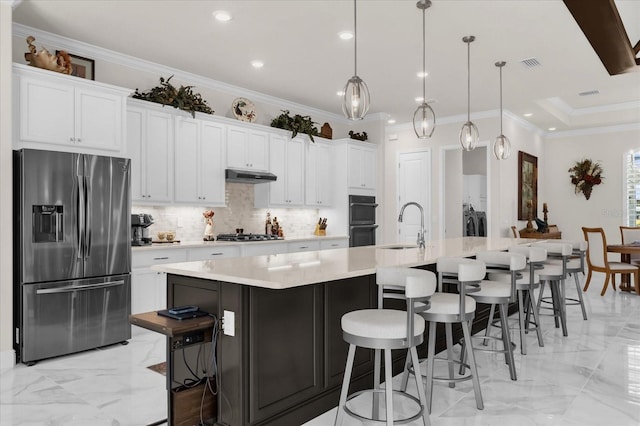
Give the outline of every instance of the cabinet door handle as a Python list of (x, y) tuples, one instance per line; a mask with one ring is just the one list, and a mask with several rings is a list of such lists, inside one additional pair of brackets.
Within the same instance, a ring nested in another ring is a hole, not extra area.
[(167, 260), (170, 258), (168, 257), (155, 257), (154, 260)]
[(68, 139), (72, 142), (76, 141), (75, 140), (75, 138), (71, 137)]
[(217, 252), (215, 253), (211, 253), (211, 256), (215, 256), (222, 255), (224, 254), (221, 252)]
[(310, 247), (307, 246), (300, 246), (299, 249), (306, 249)]
[(83, 140), (80, 138), (75, 139), (78, 141), (76, 142), (80, 142), (79, 143)]

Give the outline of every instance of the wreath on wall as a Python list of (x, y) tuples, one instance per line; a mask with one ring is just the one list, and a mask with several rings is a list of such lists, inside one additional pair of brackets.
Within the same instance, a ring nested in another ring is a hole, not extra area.
[(594, 186), (601, 184), (604, 177), (602, 176), (603, 170), (601, 164), (590, 159), (585, 159), (576, 163), (573, 167), (569, 169), (571, 182), (575, 187), (575, 194), (582, 192), (587, 200), (589, 200)]

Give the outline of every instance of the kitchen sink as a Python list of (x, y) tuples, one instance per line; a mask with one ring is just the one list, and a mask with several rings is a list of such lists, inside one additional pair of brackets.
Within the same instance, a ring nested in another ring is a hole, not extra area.
[(416, 245), (391, 245), (389, 246), (384, 246), (379, 248), (383, 249), (398, 250), (411, 249), (418, 248), (418, 246)]

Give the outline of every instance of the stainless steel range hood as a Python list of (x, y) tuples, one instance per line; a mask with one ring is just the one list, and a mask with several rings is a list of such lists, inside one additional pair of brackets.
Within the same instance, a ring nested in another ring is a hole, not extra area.
[(241, 183), (249, 183), (251, 184), (272, 182), (277, 180), (277, 176), (271, 173), (266, 172), (250, 171), (234, 169), (226, 169), (225, 174), (226, 182)]

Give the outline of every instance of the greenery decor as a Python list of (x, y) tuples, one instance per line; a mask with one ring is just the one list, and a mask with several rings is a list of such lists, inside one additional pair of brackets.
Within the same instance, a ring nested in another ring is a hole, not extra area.
[(137, 87), (132, 97), (136, 99), (140, 99), (161, 104), (166, 105), (189, 112), (195, 119), (195, 112), (200, 112), (210, 114), (214, 114), (214, 112), (202, 98), (199, 93), (193, 93), (192, 89), (194, 86), (181, 86), (177, 90), (170, 82), (173, 75), (165, 80), (160, 76), (160, 85), (153, 88), (146, 92), (139, 92)]
[(575, 194), (582, 192), (587, 200), (590, 198), (593, 186), (601, 184), (604, 177), (602, 176), (603, 170), (600, 164), (590, 159), (585, 159), (575, 163), (574, 167), (569, 169), (571, 182), (575, 187)]
[(368, 138), (368, 136), (366, 132), (359, 133), (355, 133), (355, 132), (351, 130), (348, 134), (349, 134), (350, 138), (355, 140), (366, 141)]
[(302, 133), (307, 134), (312, 142), (315, 142), (313, 136), (318, 136), (319, 134), (318, 129), (314, 126), (315, 122), (312, 121), (310, 116), (302, 116), (298, 114), (292, 117), (289, 114), (289, 110), (281, 110), (282, 114), (273, 119), (270, 125), (273, 127), (292, 131), (292, 138), (295, 138), (298, 133)]

